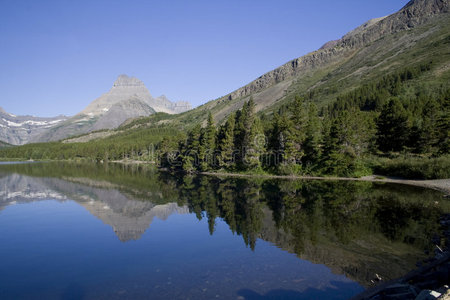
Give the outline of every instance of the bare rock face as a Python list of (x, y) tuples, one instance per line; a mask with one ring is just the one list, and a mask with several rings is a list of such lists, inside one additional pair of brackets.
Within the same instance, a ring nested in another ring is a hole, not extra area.
[(150, 101), (149, 105), (158, 109), (157, 111), (161, 111), (169, 113), (181, 113), (191, 109), (192, 108), (189, 102), (184, 101), (172, 102), (164, 95), (162, 95), (158, 97), (151, 100)]
[(139, 99), (145, 102), (149, 102), (152, 97), (149, 91), (145, 86), (143, 82), (136, 78), (125, 75), (120, 75), (114, 83), (111, 89), (106, 93), (102, 95), (98, 98), (92, 102), (82, 111), (78, 115), (96, 116), (103, 115), (113, 106), (118, 103), (126, 101), (132, 98)]
[(343, 37), (338, 44), (338, 46), (345, 47), (360, 47), (372, 42), (382, 37), (387, 34), (391, 34), (410, 29), (425, 23), (431, 18), (436, 15), (449, 13), (450, 7), (450, 2), (447, 0), (412, 0), (399, 11), (389, 16), (372, 20), (355, 29)]
[(108, 111), (101, 115), (97, 122), (93, 126), (93, 130), (96, 130), (112, 128), (116, 128), (128, 119), (143, 116), (147, 116), (155, 113), (155, 110), (146, 103), (138, 98), (133, 97), (127, 100), (118, 102), (111, 106)]

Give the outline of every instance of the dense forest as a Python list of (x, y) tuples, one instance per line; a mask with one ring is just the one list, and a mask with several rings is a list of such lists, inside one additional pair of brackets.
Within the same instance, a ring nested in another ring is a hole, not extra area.
[(271, 116), (255, 114), (255, 104), (251, 98), (242, 109), (230, 115), (224, 124), (216, 126), (210, 113), (205, 128), (198, 125), (188, 133), (187, 138), (178, 141), (175, 150), (173, 139), (165, 138), (161, 144), (161, 164), (165, 167), (186, 172), (207, 171), (249, 172), (253, 173), (266, 172), (284, 175), (312, 175), (362, 176), (375, 172), (408, 177), (435, 178), (450, 178), (449, 148), (450, 120), (450, 89), (446, 87), (431, 91), (424, 88), (412, 95), (405, 93), (408, 81), (414, 80), (430, 68), (431, 63), (405, 69), (399, 72), (385, 76), (378, 81), (366, 84), (351, 92), (338, 97), (335, 102), (319, 111), (313, 102), (308, 101), (307, 97), (296, 97), (292, 104), (283, 106)]
[(216, 125), (210, 113), (206, 124), (197, 124), (186, 132), (169, 125), (162, 125), (125, 131), (109, 137), (85, 143), (68, 143), (60, 142), (24, 145), (0, 150), (0, 157), (22, 159), (85, 159), (104, 162), (127, 159), (151, 161), (171, 170), (189, 172), (234, 172), (265, 173), (285, 175), (315, 175), (360, 176), (374, 173), (412, 178), (450, 178), (450, 89), (446, 86), (432, 87), (418, 83), (421, 76), (432, 68), (432, 62), (405, 68), (358, 87), (347, 93), (341, 94), (329, 106), (316, 107), (311, 92), (295, 98), (292, 102), (282, 106), (274, 114), (255, 113), (255, 103), (251, 98), (241, 109), (230, 115), (220, 124)]

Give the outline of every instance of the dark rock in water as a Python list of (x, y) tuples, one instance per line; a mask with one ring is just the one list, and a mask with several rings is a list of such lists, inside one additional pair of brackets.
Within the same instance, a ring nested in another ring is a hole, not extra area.
[(426, 300), (439, 299), (437, 298), (442, 294), (436, 291), (430, 290), (422, 290), (419, 294), (415, 299), (418, 300)]

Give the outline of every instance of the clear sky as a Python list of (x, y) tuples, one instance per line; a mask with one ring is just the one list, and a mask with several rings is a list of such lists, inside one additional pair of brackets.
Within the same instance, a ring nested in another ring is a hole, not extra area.
[(398, 10), (406, 4), (408, 0), (323, 0), (319, 1), (309, 0), (178, 0), (126, 0), (91, 1), (71, 0), (48, 1), (44, 0), (0, 0), (0, 107), (11, 113), (19, 115), (53, 116), (59, 114), (74, 115), (103, 93), (108, 91), (119, 74), (125, 74), (137, 77), (143, 81), (154, 97), (164, 94), (171, 100), (187, 100), (196, 106), (229, 93), (290, 60), (317, 49), (330, 40), (337, 39), (369, 19), (390, 14)]

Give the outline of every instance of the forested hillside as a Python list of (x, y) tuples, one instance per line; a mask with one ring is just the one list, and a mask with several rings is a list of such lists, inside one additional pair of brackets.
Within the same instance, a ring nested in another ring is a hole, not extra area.
[[(235, 114), (231, 114), (223, 125), (216, 127), (210, 113), (206, 127), (202, 128), (198, 125), (188, 133), (187, 139), (179, 140), (177, 150), (164, 145), (168, 142), (164, 139), (163, 146), (162, 165), (174, 169), (181, 169), (188, 172), (217, 170), (234, 171), (267, 172), (285, 175), (321, 175), (358, 176), (370, 174), (374, 172), (417, 178), (450, 178), (449, 140), (450, 126), (450, 88), (446, 86), (431, 90), (421, 87), (414, 87), (409, 84), (431, 70), (432, 62), (423, 65), (413, 66), (365, 84), (349, 93), (342, 94), (332, 103), (319, 112), (314, 102), (298, 97), (292, 103), (281, 106), (270, 118), (263, 114), (259, 117), (255, 112), (255, 104), (252, 98)], [(411, 88), (414, 92), (406, 97), (406, 92)]]
[(1, 141), (0, 142), (0, 148), (3, 148), (11, 146), (11, 145), (5, 142)]

